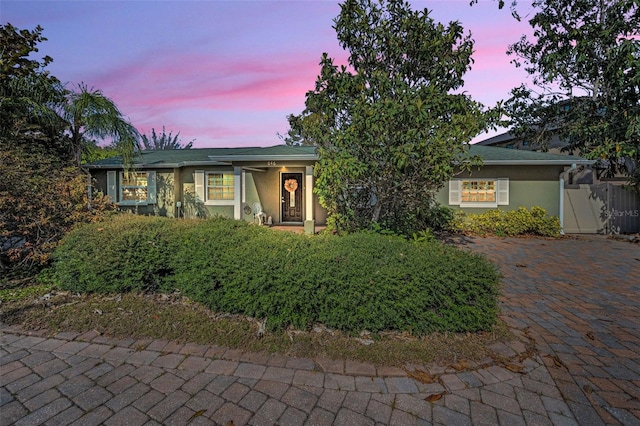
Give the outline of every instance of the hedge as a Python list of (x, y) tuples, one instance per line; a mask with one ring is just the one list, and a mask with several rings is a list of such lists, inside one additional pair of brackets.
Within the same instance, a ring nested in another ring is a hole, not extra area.
[(307, 329), (318, 323), (346, 331), (407, 330), (419, 335), (436, 331), (464, 332), (490, 329), (496, 320), (499, 275), (495, 267), (480, 256), (434, 241), (412, 242), (400, 237), (367, 233), (356, 233), (344, 236), (327, 235), (307, 236), (274, 230), (228, 219), (180, 220), (129, 215), (120, 215), (105, 222), (82, 226), (70, 233), (53, 253), (53, 263), (45, 275), (59, 288), (76, 292), (171, 292), (176, 290), (215, 311), (242, 314), (266, 320), (271, 330), (290, 326)]

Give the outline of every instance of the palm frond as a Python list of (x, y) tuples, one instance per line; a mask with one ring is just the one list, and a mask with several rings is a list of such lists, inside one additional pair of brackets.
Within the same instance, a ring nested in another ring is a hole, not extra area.
[(152, 128), (150, 135), (142, 135), (141, 138), (142, 146), (147, 150), (163, 150), (186, 149), (191, 149), (195, 140), (193, 140), (183, 146), (179, 138), (180, 132), (178, 132), (174, 137), (171, 131), (167, 134), (165, 126), (163, 126), (161, 135), (157, 135), (155, 128)]

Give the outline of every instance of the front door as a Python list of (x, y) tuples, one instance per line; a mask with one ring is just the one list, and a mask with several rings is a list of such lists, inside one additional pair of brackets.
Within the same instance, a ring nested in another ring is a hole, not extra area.
[(281, 186), (282, 196), (281, 200), (282, 204), (282, 222), (302, 222), (302, 191), (302, 173), (282, 173), (281, 178)]

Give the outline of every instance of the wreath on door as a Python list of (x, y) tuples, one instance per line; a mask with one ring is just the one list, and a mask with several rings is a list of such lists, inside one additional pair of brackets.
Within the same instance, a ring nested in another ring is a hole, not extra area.
[(284, 182), (284, 187), (289, 193), (293, 193), (297, 190), (298, 186), (298, 183), (296, 179), (289, 179)]
[(295, 179), (289, 179), (284, 181), (284, 189), (290, 193), (290, 207), (295, 207), (295, 198), (294, 194), (298, 187), (298, 181)]

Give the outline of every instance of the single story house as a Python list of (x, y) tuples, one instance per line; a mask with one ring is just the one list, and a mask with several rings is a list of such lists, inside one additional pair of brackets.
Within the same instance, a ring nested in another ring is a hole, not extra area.
[(270, 220), (275, 224), (289, 224), (304, 225), (307, 232), (313, 232), (316, 224), (323, 226), (326, 222), (326, 212), (320, 205), (313, 191), (313, 168), (318, 158), (314, 147), (296, 147), (280, 145), (264, 148), (216, 148), (144, 151), (136, 158), (129, 173), (125, 173), (121, 157), (114, 157), (85, 165), (95, 180), (96, 188), (106, 194), (124, 210), (131, 210), (141, 214), (175, 217), (208, 217), (214, 215), (221, 215), (241, 220)]
[[(307, 234), (315, 231), (315, 225), (326, 225), (326, 211), (321, 207), (313, 190), (314, 183), (313, 168), (319, 158), (314, 147), (278, 145), (264, 148), (214, 148), (179, 150), (143, 151), (126, 174), (120, 157), (115, 157), (90, 163), (85, 165), (94, 178), (97, 189), (108, 195), (121, 208), (143, 214), (173, 217), (205, 217), (217, 214), (248, 221), (268, 219), (274, 224), (290, 224), (303, 225)], [(591, 164), (588, 160), (572, 156), (472, 145), (470, 154), (481, 156), (484, 166), (456, 176), (447, 183), (436, 197), (441, 204), (469, 212), (481, 212), (491, 208), (510, 209), (538, 206), (563, 219), (563, 202), (564, 172), (578, 165)]]

